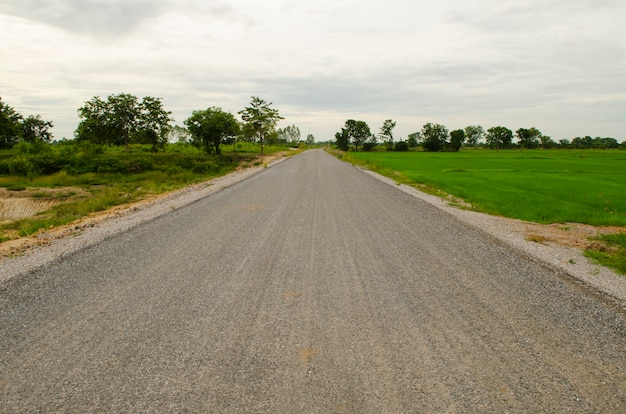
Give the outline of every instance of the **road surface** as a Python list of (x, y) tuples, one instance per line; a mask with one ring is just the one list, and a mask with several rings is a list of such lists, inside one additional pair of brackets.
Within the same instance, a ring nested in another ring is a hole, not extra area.
[(0, 289), (0, 412), (149, 412), (284, 413), (533, 412), (626, 412), (626, 316), (623, 309), (585, 291), (541, 263), (524, 256), (433, 207), (318, 150), (306, 152), (220, 192), (84, 250), (42, 270), (5, 283)]

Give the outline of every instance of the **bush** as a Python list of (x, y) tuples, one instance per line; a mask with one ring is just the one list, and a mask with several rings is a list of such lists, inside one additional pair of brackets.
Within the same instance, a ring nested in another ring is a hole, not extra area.
[(372, 142), (366, 142), (362, 145), (364, 151), (372, 151), (376, 146), (376, 144)]
[(407, 142), (405, 141), (397, 141), (399, 142), (395, 143), (395, 147), (394, 150), (397, 151), (407, 151), (409, 150), (409, 146)]

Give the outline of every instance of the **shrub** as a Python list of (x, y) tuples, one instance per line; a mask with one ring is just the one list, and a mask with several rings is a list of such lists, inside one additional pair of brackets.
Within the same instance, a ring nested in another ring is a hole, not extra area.
[(409, 150), (409, 146), (407, 142), (405, 141), (397, 141), (399, 142), (395, 143), (395, 147), (394, 150), (397, 151), (407, 151)]

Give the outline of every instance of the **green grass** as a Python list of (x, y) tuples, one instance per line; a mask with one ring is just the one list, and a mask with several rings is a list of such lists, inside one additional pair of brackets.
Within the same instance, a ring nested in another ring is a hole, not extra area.
[(576, 222), (594, 225), (626, 226), (626, 151), (567, 150), (503, 151), (474, 150), (448, 153), (409, 152), (405, 153), (377, 152), (350, 153), (350, 157), (360, 160), (380, 172), (406, 182), (423, 184), (462, 199), (473, 206), (478, 211), (540, 223)]
[(597, 247), (589, 249), (585, 253), (586, 256), (594, 260), (598, 263), (605, 266), (612, 267), (620, 273), (626, 275), (626, 233), (620, 233), (618, 234), (613, 234), (603, 235), (598, 238), (599, 241), (604, 242)]

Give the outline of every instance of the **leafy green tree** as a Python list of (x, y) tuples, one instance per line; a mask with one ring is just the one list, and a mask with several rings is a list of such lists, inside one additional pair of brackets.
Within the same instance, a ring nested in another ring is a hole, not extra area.
[(315, 142), (315, 138), (313, 134), (308, 134), (306, 140), (306, 144), (309, 145), (313, 145)]
[(416, 148), (421, 140), (421, 133), (419, 132), (415, 132), (410, 134), (409, 133), (407, 143), (410, 149), (411, 148)]
[(468, 145), (473, 147), (477, 145), (477, 144), (482, 138), (484, 134), (484, 130), (482, 126), (478, 125), (474, 126), (470, 125), (470, 126), (465, 127), (464, 131), (466, 140)]
[(567, 139), (561, 139), (560, 141), (559, 139), (558, 146), (561, 148), (570, 148), (571, 144), (569, 140)]
[(53, 123), (50, 121), (44, 121), (40, 115), (34, 116), (30, 114), (22, 123), (22, 140), (30, 143), (41, 142), (50, 142), (53, 136), (49, 129), (53, 127)]
[(607, 138), (596, 137), (593, 142), (593, 147), (595, 148), (606, 149), (614, 149), (619, 147), (619, 145), (618, 141), (614, 138), (606, 137)]
[(492, 148), (496, 148), (497, 151), (501, 148), (506, 148), (510, 147), (512, 141), (513, 135), (512, 131), (505, 127), (501, 126), (497, 126), (488, 129), (485, 137), (488, 145)]
[(397, 123), (390, 119), (386, 119), (380, 129), (379, 135), (382, 141), (386, 144), (387, 148), (394, 148), (394, 143), (393, 130)]
[(530, 149), (537, 148), (541, 136), (542, 136), (541, 132), (534, 127), (528, 129), (524, 128), (520, 128), (516, 131), (515, 136), (517, 137), (520, 148), (525, 148)]
[(541, 135), (540, 139), (541, 147), (544, 149), (548, 149), (553, 148), (558, 145), (557, 144), (557, 143), (552, 140), (550, 136), (547, 136)]
[(278, 121), (284, 118), (280, 116), (278, 110), (271, 108), (272, 103), (269, 103), (264, 100), (254, 96), (251, 96), (251, 105), (238, 112), (245, 124), (244, 131), (252, 137), (259, 140), (261, 147), (261, 154), (264, 153), (265, 138), (274, 131)]
[(205, 110), (193, 111), (191, 117), (185, 120), (184, 122), (192, 137), (192, 141), (194, 145), (204, 148), (207, 153), (215, 152), (218, 156), (220, 153), (220, 144), (240, 133), (240, 126), (234, 115), (217, 107), (211, 107)]
[(278, 138), (279, 142), (288, 143), (292, 145), (297, 146), (301, 139), (301, 133), (299, 127), (292, 125), (278, 130)]
[(577, 137), (572, 140), (571, 144), (572, 148), (579, 149), (588, 149), (593, 147), (594, 141), (590, 136), (587, 136), (583, 137)]
[(111, 110), (109, 117), (109, 121), (113, 129), (121, 139), (127, 152), (128, 152), (130, 142), (132, 134), (138, 130), (141, 110), (136, 96), (129, 94), (122, 93), (117, 95), (112, 95), (108, 97), (108, 105)]
[(409, 145), (407, 141), (405, 141), (399, 140), (394, 146), (394, 151), (408, 151), (409, 149)]
[(169, 128), (170, 112), (165, 111), (159, 98), (146, 97), (140, 102), (135, 95), (121, 93), (117, 95), (111, 95), (104, 101), (97, 96), (86, 102), (84, 106), (78, 109), (78, 114), (81, 119), (75, 133), (77, 140), (82, 141), (88, 141), (95, 144), (124, 145), (128, 152), (128, 145), (132, 142), (147, 142), (152, 144), (154, 151), (164, 146)]
[(422, 145), (425, 151), (440, 151), (444, 149), (447, 142), (448, 133), (448, 129), (444, 126), (440, 124), (427, 123), (423, 125), (421, 132), (422, 140)]
[(339, 149), (343, 151), (348, 151), (349, 147), (349, 137), (348, 132), (346, 128), (342, 128), (341, 132), (338, 132), (335, 134), (336, 144), (338, 148)]
[(165, 110), (160, 98), (148, 97), (143, 97), (143, 100), (139, 106), (140, 111), (139, 118), (139, 125), (137, 133), (142, 136), (145, 143), (151, 144), (154, 152), (156, 152), (160, 149), (164, 149), (165, 145), (168, 141), (168, 135), (171, 127), (169, 122), (174, 120), (171, 117), (171, 112)]
[(355, 150), (358, 151), (359, 145), (365, 142), (372, 135), (369, 127), (365, 121), (359, 121), (351, 119), (346, 121), (345, 126), (346, 132), (347, 130), (349, 140), (355, 145)]
[(19, 142), (22, 133), (21, 122), (23, 117), (12, 108), (3, 102), (0, 97), (0, 149), (5, 149), (10, 148), (14, 145)]
[(450, 132), (450, 141), (449, 146), (451, 151), (455, 152), (459, 151), (462, 145), (465, 140), (465, 133), (463, 129), (459, 129)]

